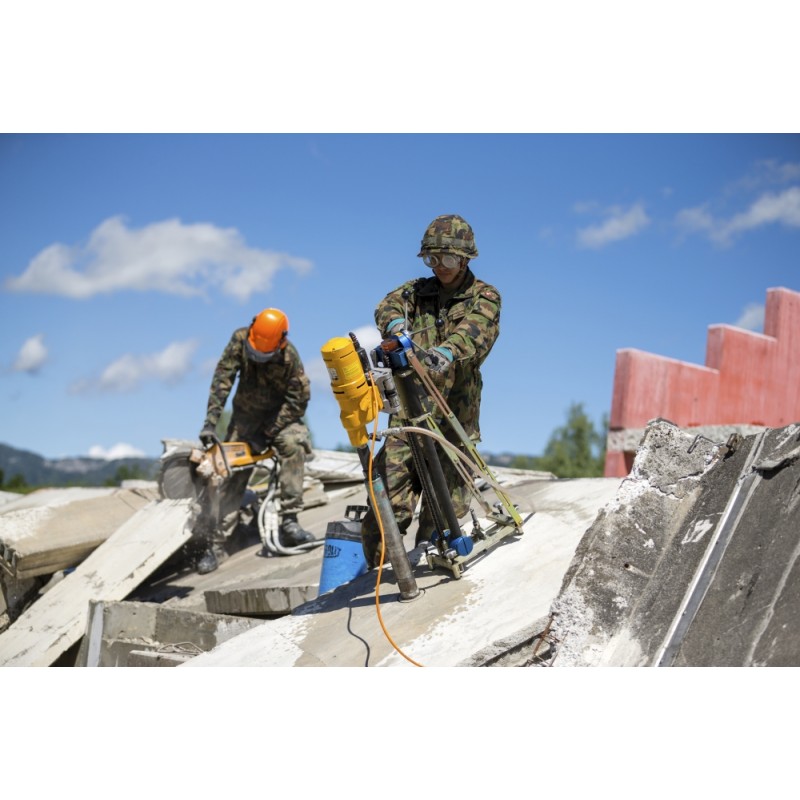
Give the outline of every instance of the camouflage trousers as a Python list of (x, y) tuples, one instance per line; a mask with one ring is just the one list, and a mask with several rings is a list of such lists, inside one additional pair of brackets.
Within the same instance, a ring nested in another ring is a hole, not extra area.
[[(297, 513), (303, 509), (303, 483), (306, 456), (312, 452), (308, 428), (301, 421), (289, 425), (282, 430), (271, 443), (280, 458), (280, 471), (278, 481), (278, 496), (280, 500), (281, 516)], [(250, 480), (253, 475), (253, 468), (236, 472), (220, 486), (218, 525), (212, 525), (210, 534), (213, 541), (222, 542), (232, 535), (239, 521), (239, 512)], [(263, 452), (269, 444), (259, 429), (260, 423), (233, 418), (225, 436), (226, 441), (246, 441), (254, 452)]]
[[(436, 528), (433, 516), (423, 495), (421, 483), (413, 458), (410, 445), (398, 438), (388, 438), (374, 461), (373, 468), (382, 478), (401, 535), (405, 535), (412, 522), (417, 503), (422, 499), (415, 544), (430, 540)], [(456, 516), (460, 519), (468, 513), (470, 505), (470, 492), (457, 472), (450, 459), (437, 444), (437, 450)], [(361, 529), (363, 549), (368, 566), (375, 566), (379, 563), (381, 539), (378, 521), (371, 505), (363, 520)]]

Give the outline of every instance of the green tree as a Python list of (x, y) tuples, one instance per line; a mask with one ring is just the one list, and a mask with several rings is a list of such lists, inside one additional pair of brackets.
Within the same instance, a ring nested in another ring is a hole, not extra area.
[(11, 477), (5, 487), (6, 488), (12, 491), (22, 491), (28, 488), (25, 478), (22, 474), (18, 473)]
[(105, 486), (120, 486), (124, 480), (147, 479), (145, 472), (137, 465), (127, 466), (129, 465), (122, 465), (117, 468), (113, 477), (106, 479)]
[(598, 477), (603, 475), (604, 470), (606, 435), (608, 424), (607, 414), (602, 417), (601, 430), (597, 430), (585, 411), (582, 403), (573, 403), (568, 410), (566, 424), (558, 428), (552, 433), (545, 450), (544, 455), (537, 459), (538, 464), (537, 469), (549, 471), (561, 478)]
[(522, 455), (515, 455), (508, 464), (509, 467), (515, 469), (538, 470), (543, 469), (540, 465), (541, 458), (536, 456)]

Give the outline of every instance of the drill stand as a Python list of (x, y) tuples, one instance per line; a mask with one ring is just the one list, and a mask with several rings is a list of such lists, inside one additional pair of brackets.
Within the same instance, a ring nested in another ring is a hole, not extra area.
[[(407, 436), (423, 493), (436, 526), (425, 553), (429, 569), (441, 568), (451, 571), (455, 579), (461, 579), (466, 564), (482, 556), (503, 539), (514, 534), (522, 534), (524, 523), (517, 509), (499, 486), (494, 475), (430, 378), (425, 368), (417, 359), (410, 341), (406, 336), (396, 336), (384, 341), (374, 356), (379, 365), (391, 369), (400, 401), (399, 415), (404, 421), (404, 427), (387, 430), (384, 434), (401, 433)], [(490, 525), (482, 528), (475, 512), (471, 510), (473, 525), (471, 533), (461, 531), (433, 440), (438, 441), (457, 472), (473, 496), (484, 509)], [(420, 396), (420, 387), (439, 409), (462, 445), (463, 451), (446, 440), (431, 414), (425, 411)], [(493, 487), (499, 500), (491, 507), (474, 484), (473, 473), (481, 476)]]
[[(498, 510), (498, 514), (487, 518), (494, 521), (486, 528), (482, 528), (473, 511), (473, 528), (470, 534), (473, 544), (472, 549), (468, 555), (459, 555), (453, 548), (447, 549), (443, 553), (433, 545), (428, 545), (425, 552), (427, 562), (429, 569), (442, 568), (451, 571), (456, 579), (461, 578), (465, 567), (467, 563), (475, 560), (487, 552), (503, 539), (514, 534), (523, 532), (516, 524), (512, 517)], [(501, 507), (501, 503), (497, 503), (496, 507)], [(530, 514), (525, 521), (530, 518)]]

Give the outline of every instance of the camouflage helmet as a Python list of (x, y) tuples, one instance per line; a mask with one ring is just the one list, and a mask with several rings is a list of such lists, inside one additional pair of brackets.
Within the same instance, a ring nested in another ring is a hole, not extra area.
[(450, 252), (470, 259), (478, 257), (478, 251), (475, 245), (474, 234), (470, 225), (460, 215), (440, 215), (433, 220), (427, 228), (421, 242), (421, 247), (418, 257), (423, 256), (427, 252)]

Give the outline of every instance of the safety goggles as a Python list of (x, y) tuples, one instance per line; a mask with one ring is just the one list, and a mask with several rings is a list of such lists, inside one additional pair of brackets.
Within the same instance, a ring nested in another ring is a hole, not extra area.
[(422, 257), (426, 266), (432, 269), (438, 268), (442, 268), (446, 270), (456, 270), (461, 264), (461, 257), (457, 255), (448, 253), (444, 254), (426, 253)]

